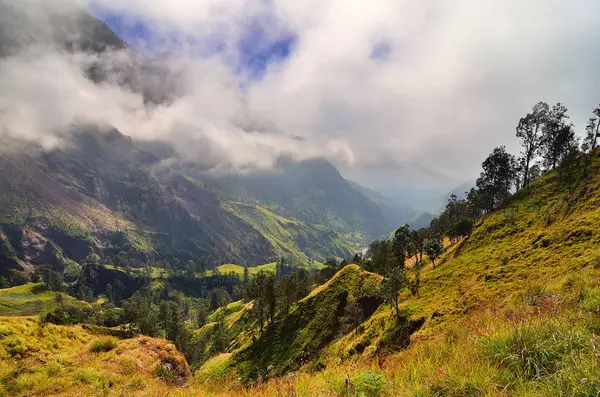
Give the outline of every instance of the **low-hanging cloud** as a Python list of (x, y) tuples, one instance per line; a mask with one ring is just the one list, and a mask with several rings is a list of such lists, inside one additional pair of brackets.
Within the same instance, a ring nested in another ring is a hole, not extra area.
[[(443, 180), (467, 180), (476, 175), (481, 161), (495, 146), (503, 144), (517, 152), (514, 129), (519, 118), (540, 100), (565, 103), (580, 130), (592, 109), (600, 100), (600, 77), (597, 72), (600, 32), (597, 22), (600, 6), (595, 0), (461, 1), (359, 0), (272, 0), (153, 0), (80, 0), (80, 5), (119, 14), (128, 21), (142, 20), (158, 32), (181, 36), (175, 43), (166, 40), (164, 51), (177, 51), (168, 57), (167, 67), (178, 76), (178, 96), (164, 104), (149, 107), (142, 97), (115, 83), (93, 84), (84, 76), (85, 65), (92, 61), (83, 55), (52, 51), (34, 58), (26, 53), (0, 62), (0, 106), (3, 123), (23, 136), (56, 130), (78, 118), (108, 123), (139, 139), (166, 139), (172, 141), (178, 151), (190, 158), (198, 158), (217, 167), (268, 167), (284, 154), (298, 157), (325, 156), (352, 173), (352, 169), (410, 169), (427, 184), (436, 184)], [(265, 14), (271, 16), (263, 31), (272, 42), (292, 33), (296, 37), (290, 58), (269, 65), (259, 81), (235, 70), (240, 55), (236, 45), (247, 33), (248, 25)], [(209, 45), (217, 36), (220, 52), (207, 56), (197, 56), (197, 46)], [(55, 135), (44, 135), (53, 144)], [(417, 176), (405, 178), (415, 183)]]

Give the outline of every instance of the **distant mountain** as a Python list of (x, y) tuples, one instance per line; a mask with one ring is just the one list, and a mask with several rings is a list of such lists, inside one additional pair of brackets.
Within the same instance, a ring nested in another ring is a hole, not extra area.
[(385, 197), (380, 193), (372, 189), (364, 187), (358, 183), (350, 180), (347, 180), (352, 187), (363, 194), (379, 206), (386, 221), (391, 230), (396, 228), (401, 225), (413, 220), (419, 216), (420, 212), (415, 210), (408, 206), (400, 204), (394, 204), (393, 200)]
[(417, 217), (417, 218), (410, 222), (409, 223), (410, 228), (414, 230), (417, 230), (423, 228), (428, 228), (430, 225), (432, 220), (438, 217), (437, 216), (428, 212), (424, 212)]
[[(0, 154), (0, 234), (5, 236), (0, 245), (0, 263), (17, 269), (32, 265), (51, 264), (61, 269), (71, 260), (81, 263), (91, 253), (97, 253), (104, 261), (115, 264), (169, 262), (173, 267), (190, 260), (210, 268), (224, 263), (259, 264), (272, 262), (282, 255), (301, 261), (323, 260), (328, 256), (346, 257), (357, 251), (370, 237), (386, 230), (387, 226), (376, 204), (353, 190), (329, 163), (319, 159), (282, 166), (284, 171), (261, 172), (251, 177), (231, 177), (209, 183), (174, 169), (165, 170), (156, 156), (140, 149), (131, 140), (116, 130), (88, 126), (75, 129), (73, 142), (67, 147), (47, 152), (35, 148)], [(233, 191), (245, 193), (243, 201), (233, 195)]]
[(216, 195), (199, 187), (181, 175), (171, 174), (169, 179), (161, 180), (153, 176), (152, 168), (157, 162), (156, 158), (133, 145), (130, 139), (113, 129), (102, 131), (93, 126), (79, 129), (73, 144), (68, 148), (46, 152), (37, 151), (30, 147), (29, 153), (0, 154), (0, 224), (19, 260), (29, 264), (54, 264), (60, 267), (68, 259), (80, 262), (93, 252), (113, 263), (129, 262), (150, 263), (159, 260), (167, 260), (172, 263), (196, 260), (208, 267), (227, 262), (254, 264), (269, 262), (277, 257), (275, 250), (265, 237), (245, 222), (224, 209)]
[(453, 189), (438, 199), (429, 206), (430, 210), (429, 212), (435, 214), (439, 214), (444, 211), (445, 208), (448, 201), (452, 195), (456, 195), (458, 199), (462, 199), (466, 198), (467, 194), (475, 185), (475, 181), (468, 181)]
[(272, 206), (274, 211), (287, 218), (298, 219), (308, 223), (325, 225), (346, 233), (360, 233), (366, 237), (375, 236), (384, 233), (389, 227), (380, 207), (362, 192), (358, 191), (342, 177), (337, 169), (325, 159), (317, 158), (297, 162), (282, 160), (271, 170), (261, 170), (215, 178), (200, 174), (194, 176), (230, 196), (242, 200), (253, 199)]
[(13, 54), (33, 45), (57, 46), (67, 50), (79, 50), (89, 52), (103, 52), (110, 49), (125, 49), (130, 47), (107, 27), (105, 23), (95, 18), (85, 11), (65, 2), (61, 3), (55, 2), (52, 7), (42, 7), (26, 0), (18, 1), (0, 0), (0, 56)]

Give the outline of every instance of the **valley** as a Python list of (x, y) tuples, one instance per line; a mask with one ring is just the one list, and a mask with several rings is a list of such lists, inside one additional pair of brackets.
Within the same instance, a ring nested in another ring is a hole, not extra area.
[[(595, 52), (598, 6), (587, 0), (538, 4), (485, 4), (470, 0), (450, 6), (436, 2), (322, 0), (319, 4), (293, 1), (0, 0), (0, 397), (83, 396), (495, 397), (598, 396), (600, 392), (600, 106), (590, 105), (597, 98)], [(529, 102), (540, 96), (570, 101), (571, 110), (561, 102)]]

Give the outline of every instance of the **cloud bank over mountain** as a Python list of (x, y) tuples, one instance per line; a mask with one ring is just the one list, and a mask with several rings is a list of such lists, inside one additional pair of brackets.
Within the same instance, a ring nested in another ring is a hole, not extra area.
[[(131, 36), (139, 33), (133, 44), (144, 54), (165, 52), (164, 65), (176, 74), (177, 98), (157, 106), (148, 106), (143, 97), (111, 82), (95, 85), (84, 77), (90, 55), (70, 55), (60, 51), (38, 51), (1, 60), (0, 105), (4, 129), (25, 137), (56, 130), (78, 119), (108, 123), (136, 138), (172, 140), (179, 152), (221, 168), (270, 167), (281, 155), (302, 158), (323, 155), (350, 173), (376, 174), (381, 170), (412, 170), (424, 184), (436, 185), (441, 180), (464, 181), (477, 175), (481, 160), (497, 145), (512, 142), (508, 149), (518, 150), (512, 137), (518, 120), (536, 101), (564, 102), (580, 131), (592, 108), (600, 101), (600, 78), (597, 72), (600, 32), (596, 19), (600, 5), (592, 0), (481, 1), (477, 0), (412, 2), (407, 0), (352, 1), (334, 0), (311, 1), (143, 0), (82, 0), (78, 3), (110, 23), (116, 17)], [(43, 7), (54, 10), (66, 0), (18, 2), (35, 14)], [(104, 54), (102, 62), (122, 62), (117, 54)], [(51, 145), (57, 136), (42, 135)]]

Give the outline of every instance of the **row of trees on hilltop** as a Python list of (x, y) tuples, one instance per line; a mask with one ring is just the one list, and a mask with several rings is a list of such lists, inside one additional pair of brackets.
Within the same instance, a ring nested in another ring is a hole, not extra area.
[[(444, 211), (427, 228), (411, 231), (407, 224), (398, 228), (390, 240), (375, 240), (369, 247), (369, 260), (361, 261), (364, 267), (385, 277), (381, 290), (382, 295), (393, 308), (400, 320), (399, 292), (408, 287), (413, 294), (418, 294), (420, 283), (418, 269), (423, 260), (423, 253), (427, 255), (435, 268), (437, 260), (443, 252), (443, 238), (447, 237), (452, 245), (471, 234), (477, 218), (498, 208), (513, 193), (529, 187), (532, 182), (541, 177), (543, 173), (558, 169), (560, 178), (571, 187), (572, 183), (586, 177), (590, 154), (597, 148), (600, 135), (600, 105), (593, 110), (593, 116), (588, 121), (581, 144), (569, 117), (567, 108), (559, 102), (551, 107), (542, 101), (533, 107), (531, 112), (520, 119), (515, 130), (522, 149), (518, 156), (507, 153), (505, 146), (496, 147), (482, 163), (482, 170), (474, 188), (467, 192), (463, 200), (454, 195), (450, 197)], [(414, 257), (414, 276), (409, 277), (405, 264), (410, 257)]]
[(513, 192), (526, 188), (544, 172), (560, 168), (560, 175), (570, 184), (575, 180), (574, 175), (583, 161), (582, 178), (586, 175), (589, 154), (596, 149), (600, 130), (600, 105), (593, 110), (593, 116), (588, 121), (582, 143), (576, 135), (574, 125), (570, 121), (567, 108), (560, 103), (550, 107), (547, 103), (541, 102), (533, 107), (531, 112), (520, 119), (516, 128), (516, 136), (519, 140), (522, 149), (518, 156), (507, 153), (504, 146), (495, 148), (482, 165), (483, 170), (476, 183), (477, 188), (468, 193), (467, 199), (474, 208), (476, 217), (497, 207)]

